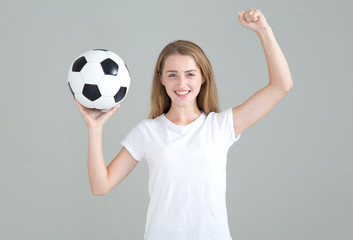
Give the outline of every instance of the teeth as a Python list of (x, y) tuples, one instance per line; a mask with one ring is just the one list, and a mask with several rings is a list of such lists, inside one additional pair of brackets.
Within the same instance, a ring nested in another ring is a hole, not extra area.
[(177, 91), (175, 92), (179, 95), (185, 95), (190, 92), (188, 91)]

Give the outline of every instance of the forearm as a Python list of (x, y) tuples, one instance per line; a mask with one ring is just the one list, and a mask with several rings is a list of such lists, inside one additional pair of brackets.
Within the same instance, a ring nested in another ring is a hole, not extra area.
[(95, 195), (104, 194), (106, 191), (106, 185), (108, 176), (108, 172), (104, 160), (103, 153), (102, 140), (103, 128), (96, 128), (94, 129), (89, 129), (88, 132), (88, 170), (90, 183), (92, 191)]
[(263, 47), (268, 67), (269, 77), (269, 84), (277, 86), (284, 91), (288, 91), (293, 85), (293, 84), (289, 67), (285, 57), (277, 42), (273, 33), (271, 27), (267, 27), (258, 32), (257, 33)]

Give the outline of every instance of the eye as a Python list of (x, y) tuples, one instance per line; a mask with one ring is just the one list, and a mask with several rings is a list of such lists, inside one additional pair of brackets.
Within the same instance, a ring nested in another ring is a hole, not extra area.
[(168, 77), (171, 78), (175, 78), (176, 76), (176, 74), (169, 74)]
[(187, 76), (190, 77), (194, 77), (196, 75), (192, 73), (187, 73)]

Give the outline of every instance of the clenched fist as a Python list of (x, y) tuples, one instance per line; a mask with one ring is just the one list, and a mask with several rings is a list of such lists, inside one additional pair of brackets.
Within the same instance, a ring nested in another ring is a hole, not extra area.
[(254, 31), (257, 33), (260, 31), (269, 27), (269, 25), (268, 25), (265, 17), (259, 9), (252, 8), (247, 11), (242, 11), (238, 12), (238, 19), (242, 26), (246, 28)]

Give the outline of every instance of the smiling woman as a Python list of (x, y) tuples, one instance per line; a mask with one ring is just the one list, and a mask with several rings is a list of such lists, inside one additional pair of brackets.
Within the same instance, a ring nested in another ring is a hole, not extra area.
[[(191, 56), (183, 55), (179, 54), (175, 54), (168, 57), (165, 61), (164, 68), (160, 76), (160, 83), (164, 86), (166, 91), (168, 95), (171, 100), (171, 108), (180, 108), (186, 111), (193, 111), (196, 116), (200, 115), (200, 110), (195, 100), (199, 93), (203, 80), (202, 74), (199, 68)], [(169, 111), (167, 112), (171, 113), (174, 111)]]
[(226, 170), (228, 149), (240, 138), (242, 132), (258, 121), (273, 108), (292, 86), (292, 81), (288, 66), (271, 30), (261, 12), (255, 8), (245, 12), (239, 12), (239, 21), (243, 26), (256, 32), (264, 48), (270, 76), (270, 83), (239, 106), (219, 112), (217, 92), (210, 62), (200, 47), (189, 41), (181, 40), (170, 43), (161, 51), (155, 67), (152, 89), (150, 118), (141, 122), (121, 141), (122, 149), (109, 165), (105, 166), (102, 150), (102, 133), (103, 125), (116, 110), (115, 108), (103, 114), (86, 109), (77, 103), (89, 129), (89, 144), (88, 165), (91, 187), (94, 194), (100, 195), (108, 192), (117, 185), (133, 170), (137, 163), (143, 159), (147, 160), (149, 171), (149, 193), (150, 197), (144, 239), (149, 240), (179, 239), (196, 240), (232, 240), (228, 225), (226, 202)]
[[(161, 52), (157, 61), (152, 84), (151, 101), (151, 109), (149, 117), (153, 119), (168, 111), (172, 104), (171, 97), (167, 92), (167, 87), (163, 84), (169, 84), (166, 80), (170, 78), (178, 80), (177, 84), (186, 84), (186, 80), (197, 79), (200, 81), (200, 86), (196, 93), (195, 88), (193, 93), (195, 93), (197, 107), (207, 114), (210, 112), (219, 112), (219, 105), (217, 91), (214, 78), (213, 70), (209, 60), (201, 48), (197, 45), (189, 41), (182, 40), (178, 40), (167, 45)], [(173, 73), (168, 75), (166, 79), (166, 73)], [(179, 91), (184, 89), (175, 89)], [(187, 81), (191, 83), (195, 81)]]

